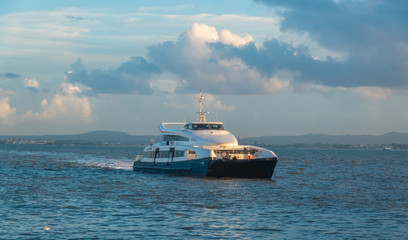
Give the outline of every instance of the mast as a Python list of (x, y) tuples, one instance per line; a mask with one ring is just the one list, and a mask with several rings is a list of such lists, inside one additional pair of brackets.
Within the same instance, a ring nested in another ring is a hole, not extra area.
[(197, 121), (200, 122), (205, 122), (207, 121), (205, 115), (205, 114), (209, 114), (209, 112), (203, 112), (202, 109), (202, 103), (203, 99), (202, 92), (200, 89), (200, 97), (199, 101), (200, 107), (200, 111), (196, 113), (198, 113), (198, 117)]

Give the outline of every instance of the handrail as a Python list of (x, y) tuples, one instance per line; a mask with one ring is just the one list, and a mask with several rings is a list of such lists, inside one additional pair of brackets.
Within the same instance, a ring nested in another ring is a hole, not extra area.
[(170, 130), (174, 130), (179, 131), (182, 129), (180, 128), (167, 128), (166, 125), (183, 125), (187, 123), (183, 122), (178, 122), (174, 123), (170, 122), (161, 122), (159, 125), (159, 129), (161, 132), (163, 131)]
[(160, 124), (165, 125), (179, 125), (186, 124), (186, 122), (163, 122)]

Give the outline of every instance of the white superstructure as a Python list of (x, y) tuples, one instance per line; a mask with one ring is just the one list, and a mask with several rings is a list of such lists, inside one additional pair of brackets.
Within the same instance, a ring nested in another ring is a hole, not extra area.
[[(257, 175), (252, 171), (263, 171), (262, 164), (271, 168), (265, 176), (271, 177), (278, 157), (270, 150), (259, 147), (247, 145), (239, 145), (235, 136), (225, 129), (222, 122), (207, 122), (205, 114), (208, 112), (202, 112), (202, 102), (203, 98), (200, 90), (200, 110), (197, 121), (193, 122), (163, 122), (159, 124), (159, 133), (163, 136), (163, 140), (145, 148), (143, 154), (138, 156), (133, 169), (169, 170), (186, 171), (195, 171), (209, 175), (223, 176), (223, 171), (228, 176), (235, 176), (235, 172), (239, 172), (238, 176), (246, 176), (245, 170), (253, 172), (247, 176), (251, 177)], [(153, 163), (150, 167), (149, 163)], [(249, 170), (253, 168), (256, 170)]]

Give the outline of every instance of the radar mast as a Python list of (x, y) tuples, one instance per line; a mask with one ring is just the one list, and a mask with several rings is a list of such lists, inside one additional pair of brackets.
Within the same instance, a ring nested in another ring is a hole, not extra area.
[(205, 114), (209, 114), (209, 112), (203, 112), (202, 109), (202, 103), (203, 99), (202, 92), (200, 89), (200, 97), (199, 102), (200, 106), (200, 110), (198, 113), (197, 111), (198, 117), (197, 121), (200, 122), (205, 122), (207, 121), (206, 118)]

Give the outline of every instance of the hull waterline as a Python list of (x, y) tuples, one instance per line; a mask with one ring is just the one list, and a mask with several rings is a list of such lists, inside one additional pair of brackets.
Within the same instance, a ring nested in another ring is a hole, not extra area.
[(133, 166), (133, 171), (138, 171), (154, 173), (164, 173), (198, 177), (237, 178), (271, 178), (277, 163), (277, 158), (254, 159), (236, 160), (222, 159), (212, 160), (209, 158), (202, 158), (202, 159), (182, 161), (169, 164), (165, 163), (159, 163), (155, 164), (151, 162), (135, 162)]

